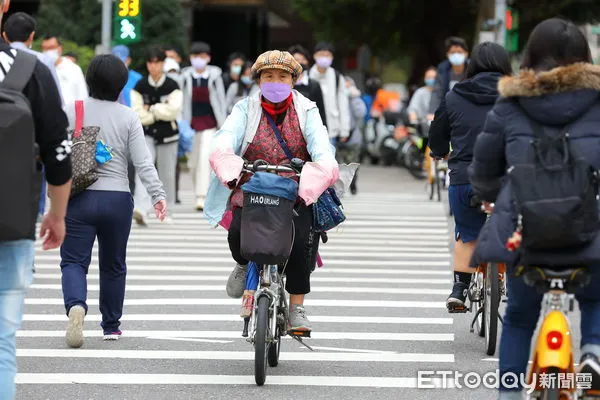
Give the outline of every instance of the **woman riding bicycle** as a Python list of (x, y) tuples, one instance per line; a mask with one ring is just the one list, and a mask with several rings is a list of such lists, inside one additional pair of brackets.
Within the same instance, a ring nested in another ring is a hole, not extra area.
[[(305, 295), (310, 292), (310, 275), (314, 266), (309, 260), (313, 215), (311, 204), (330, 186), (338, 179), (339, 170), (326, 128), (323, 124), (316, 104), (291, 88), (302, 72), (302, 68), (290, 53), (274, 50), (261, 54), (252, 68), (253, 79), (259, 84), (260, 92), (238, 102), (214, 139), (210, 163), (216, 175), (211, 182), (206, 203), (205, 216), (213, 226), (220, 224), (229, 228), (228, 240), (232, 255), (237, 264), (231, 274), (227, 283), (227, 292), (230, 297), (239, 298), (244, 294), (248, 261), (240, 255), (240, 231), (243, 201), (243, 194), (239, 186), (248, 180), (248, 176), (241, 176), (244, 160), (250, 161), (263, 160), (270, 164), (284, 164), (290, 162), (269, 122), (269, 117), (274, 121), (293, 156), (306, 161), (299, 184), (298, 215), (294, 218), (295, 240), (286, 268), (286, 289), (290, 296), (290, 330), (311, 330), (303, 305)], [(226, 221), (228, 213), (232, 218), (230, 224)]]
[(497, 85), (500, 78), (512, 72), (507, 52), (498, 44), (486, 42), (476, 46), (473, 50), (471, 61), (467, 68), (465, 80), (456, 84), (443, 100), (435, 114), (429, 133), (429, 145), (435, 157), (443, 158), (448, 155), (450, 142), (453, 149), (449, 159), (450, 177), (450, 184), (448, 193), (450, 205), (455, 221), (454, 272), (454, 282), (452, 292), (447, 301), (448, 312), (466, 312), (465, 302), (467, 292), (471, 279), (472, 271), (469, 266), (478, 235), (486, 220), (485, 215), (472, 203), (473, 193), (468, 177), (467, 168), (473, 158), (473, 148), (477, 137), (482, 130), (487, 113), (491, 110), (498, 97)]
[[(475, 145), (473, 162), (470, 168), (470, 177), (475, 193), (485, 202), (495, 202), (494, 215), (480, 238), (476, 251), (476, 256), (487, 257), (493, 253), (506, 253), (508, 262), (513, 254), (505, 250), (504, 238), (510, 237), (517, 219), (511, 187), (504, 179), (506, 172), (514, 166), (534, 163), (535, 127), (541, 127), (548, 138), (557, 137), (568, 127), (569, 140), (574, 150), (596, 169), (600, 169), (600, 67), (593, 65), (587, 40), (575, 24), (559, 19), (550, 19), (541, 23), (533, 30), (523, 54), (520, 76), (503, 78), (498, 85), (502, 98), (488, 115), (484, 128)], [(542, 295), (514, 274), (516, 260), (507, 269), (508, 302), (503, 323), (500, 351), (500, 374), (512, 373), (521, 378), (527, 369), (531, 341), (540, 314)], [(590, 269), (592, 283), (576, 292), (581, 312), (581, 348), (583, 372), (594, 372), (592, 387), (599, 385), (600, 325), (600, 276), (597, 265)], [(588, 260), (600, 259), (600, 240), (598, 236), (590, 244), (573, 250), (555, 250), (537, 255), (547, 259), (546, 263), (553, 264), (557, 257), (568, 258), (570, 267), (580, 265), (584, 253)], [(501, 387), (500, 399), (520, 399), (519, 383), (501, 381), (508, 387)]]

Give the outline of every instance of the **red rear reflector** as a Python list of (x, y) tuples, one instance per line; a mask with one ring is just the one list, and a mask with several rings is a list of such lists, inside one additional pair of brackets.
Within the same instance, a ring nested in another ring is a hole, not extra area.
[(560, 348), (562, 346), (563, 340), (563, 336), (561, 332), (556, 331), (552, 331), (547, 334), (547, 343), (548, 347), (552, 350), (556, 350)]

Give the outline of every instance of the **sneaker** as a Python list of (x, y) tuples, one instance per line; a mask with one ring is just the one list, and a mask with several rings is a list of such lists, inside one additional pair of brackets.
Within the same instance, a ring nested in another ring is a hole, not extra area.
[(288, 324), (289, 324), (289, 330), (300, 331), (311, 331), (311, 326), (309, 321), (307, 318), (304, 306), (302, 305), (290, 305), (290, 312)]
[(196, 204), (196, 210), (199, 211), (203, 211), (205, 206), (205, 199), (202, 197), (201, 197), (197, 199)]
[(587, 353), (582, 355), (581, 360), (579, 367), (579, 376), (586, 376), (580, 374), (590, 374), (587, 376), (591, 376), (591, 386), (583, 390), (584, 396), (594, 397), (595, 396), (600, 396), (600, 363), (597, 356), (591, 353)]
[(465, 303), (467, 296), (468, 288), (468, 284), (461, 282), (455, 282), (453, 288), (451, 295), (447, 298), (447, 308), (449, 313), (459, 313), (467, 311)]
[(236, 264), (235, 268), (231, 273), (229, 277), (227, 282), (226, 289), (228, 296), (232, 298), (240, 298), (243, 296), (246, 282), (246, 278), (247, 270), (248, 269), (247, 265), (242, 265)]
[(121, 337), (122, 333), (120, 330), (117, 330), (113, 331), (105, 331), (103, 336), (103, 340), (106, 341), (115, 341), (119, 339)]
[(137, 225), (140, 226), (146, 227), (147, 225), (146, 220), (145, 222), (145, 217), (144, 213), (137, 209), (134, 209), (133, 214), (133, 218)]
[(74, 305), (76, 306), (71, 307), (68, 314), (69, 321), (66, 332), (66, 341), (69, 347), (74, 348), (80, 348), (83, 344), (84, 341), (83, 328), (84, 319), (86, 312), (83, 306), (79, 305)]
[(168, 225), (172, 225), (174, 224), (174, 220), (172, 216), (166, 216), (162, 223)]

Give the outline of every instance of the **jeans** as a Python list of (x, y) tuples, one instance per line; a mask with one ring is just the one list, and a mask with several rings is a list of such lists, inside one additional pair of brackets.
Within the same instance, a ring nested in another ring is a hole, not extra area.
[[(511, 372), (518, 375), (525, 374), (529, 358), (532, 337), (538, 322), (541, 308), (542, 295), (537, 292), (535, 288), (527, 286), (521, 278), (514, 276), (514, 268), (508, 267), (507, 272), (507, 282), (508, 302), (505, 314), (500, 345), (499, 366), (501, 376), (505, 373)], [(599, 356), (600, 334), (600, 267), (590, 267), (591, 281), (589, 285), (580, 289), (575, 293), (581, 312), (581, 340), (582, 354), (590, 352)], [(506, 392), (501, 398), (511, 398)], [(501, 388), (500, 390), (510, 390), (510, 388)]]
[(106, 333), (118, 330), (123, 307), (126, 278), (126, 252), (133, 211), (133, 201), (130, 192), (92, 191), (88, 190), (72, 198), (69, 202), (66, 219), (66, 237), (60, 251), (61, 257), (62, 287), (65, 307), (67, 314), (73, 305), (80, 305), (87, 311), (87, 282), (86, 277), (91, 260), (92, 249), (97, 236), (98, 239), (100, 279), (99, 308), (102, 315), (102, 327)]
[(24, 299), (27, 288), (31, 285), (33, 279), (34, 243), (31, 239), (7, 242), (0, 242), (0, 366), (0, 400), (12, 400), (15, 396), (15, 387), (14, 380), (17, 371), (16, 358), (16, 332), (21, 327), (24, 305)]
[(46, 206), (47, 188), (47, 184), (45, 178), (42, 178), (40, 196), (38, 205), (39, 209), (39, 215), (44, 215)]

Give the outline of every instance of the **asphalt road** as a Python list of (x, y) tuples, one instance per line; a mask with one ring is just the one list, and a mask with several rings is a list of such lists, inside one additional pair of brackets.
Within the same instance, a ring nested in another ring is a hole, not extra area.
[(258, 389), (253, 382), (253, 347), (241, 337), (242, 321), (237, 315), (242, 301), (226, 297), (224, 285), (232, 266), (224, 230), (211, 230), (200, 214), (192, 211), (189, 184), (184, 183), (184, 205), (175, 207), (175, 223), (169, 226), (152, 221), (148, 228), (133, 228), (129, 245), (127, 294), (122, 327), (124, 336), (118, 342), (102, 342), (99, 324), (97, 258), (93, 262), (88, 279), (90, 311), (85, 323), (86, 341), (82, 349), (68, 349), (63, 338), (66, 321), (62, 301), (58, 252), (37, 252), (35, 283), (27, 296), (24, 326), (18, 336), (18, 400), (53, 399), (228, 399), (266, 398), (341, 399), (495, 399), (497, 393), (488, 389), (418, 389), (418, 371), (453, 371), (486, 373), (497, 369), (497, 360), (485, 357), (483, 340), (468, 331), (471, 314), (448, 315), (444, 305), (451, 286), (450, 259), (451, 222), (444, 203), (428, 201), (423, 182), (417, 181), (398, 168), (363, 167), (357, 196), (344, 199), (349, 222), (332, 234), (329, 243), (321, 249), (326, 266), (315, 271), (306, 307), (315, 332), (308, 343), (316, 349), (313, 353), (288, 338), (283, 343), (279, 367), (269, 369), (266, 385)]

